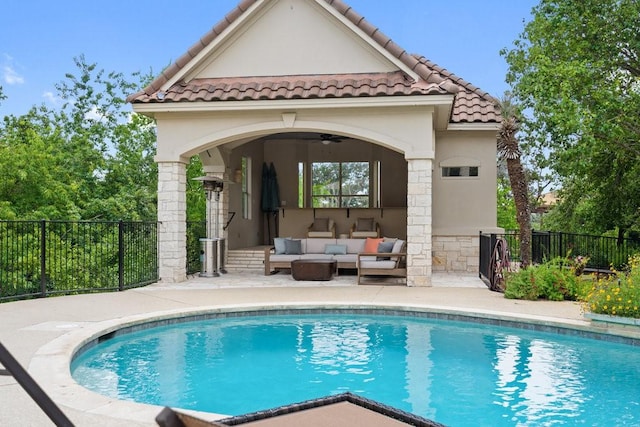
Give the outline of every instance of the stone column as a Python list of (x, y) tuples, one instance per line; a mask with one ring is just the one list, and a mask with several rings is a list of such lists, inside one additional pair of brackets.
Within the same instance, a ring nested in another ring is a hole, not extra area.
[(408, 159), (407, 218), (407, 286), (431, 286), (432, 268), (432, 159)]
[(158, 162), (158, 213), (159, 229), (158, 233), (159, 257), (159, 274), (161, 281), (169, 283), (182, 282), (186, 280), (186, 164), (179, 162)]

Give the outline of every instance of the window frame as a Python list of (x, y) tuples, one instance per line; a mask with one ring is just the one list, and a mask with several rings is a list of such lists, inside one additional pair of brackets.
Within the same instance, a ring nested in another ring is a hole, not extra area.
[[(371, 175), (380, 170), (378, 166), (377, 170), (371, 161), (311, 161), (309, 162), (299, 162), (299, 182), (303, 187), (302, 191), (299, 190), (299, 196), (302, 192), (302, 196), (299, 199), (299, 206), (304, 199), (307, 206), (315, 209), (336, 208), (371, 208), (375, 203), (372, 199), (378, 189), (376, 182), (379, 178)], [(314, 194), (313, 172), (315, 164), (326, 164), (337, 165), (337, 194)], [(343, 193), (345, 184), (343, 180), (344, 170), (343, 164), (366, 164), (367, 168), (367, 183), (366, 194), (347, 194)], [(344, 201), (352, 198), (366, 199), (366, 206), (347, 206), (343, 205)], [(328, 206), (315, 206), (314, 201), (324, 199), (336, 198), (336, 205)]]

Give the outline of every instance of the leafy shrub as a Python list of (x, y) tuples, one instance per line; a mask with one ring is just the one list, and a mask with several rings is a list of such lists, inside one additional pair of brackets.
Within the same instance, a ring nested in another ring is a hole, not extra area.
[(506, 286), (504, 294), (506, 298), (533, 300), (543, 299), (556, 301), (567, 300), (577, 300), (583, 293), (584, 283), (576, 273), (576, 269), (582, 264), (582, 259), (577, 263), (567, 258), (556, 258), (542, 264), (529, 266), (528, 268), (512, 273), (506, 273)]
[(629, 258), (628, 267), (628, 272), (614, 271), (614, 274), (597, 280), (594, 284), (591, 290), (585, 298), (585, 308), (594, 313), (636, 318), (640, 318), (640, 255), (634, 255)]

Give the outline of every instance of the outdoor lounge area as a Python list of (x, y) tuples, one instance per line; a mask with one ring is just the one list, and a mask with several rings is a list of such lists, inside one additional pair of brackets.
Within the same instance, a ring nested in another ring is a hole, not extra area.
[(290, 270), (293, 262), (304, 260), (330, 260), (336, 262), (338, 273), (340, 269), (357, 270), (357, 283), (359, 284), (363, 281), (365, 276), (391, 277), (406, 278), (406, 243), (403, 239), (385, 238), (371, 238), (341, 239), (319, 238), (296, 239), (290, 238), (276, 238), (274, 247), (266, 247), (264, 257), (265, 275), (269, 275), (281, 269)]

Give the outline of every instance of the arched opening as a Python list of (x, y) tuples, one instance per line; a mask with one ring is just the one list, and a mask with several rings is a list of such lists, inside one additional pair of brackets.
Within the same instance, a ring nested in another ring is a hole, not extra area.
[[(336, 235), (347, 235), (354, 221), (359, 217), (373, 218), (387, 234), (406, 238), (407, 163), (402, 153), (355, 137), (322, 131), (296, 132), (277, 132), (257, 137), (239, 137), (233, 141), (205, 149), (199, 153), (205, 172), (223, 178), (226, 184), (221, 222), (228, 225), (225, 231), (229, 249), (237, 249), (273, 243), (274, 237), (283, 236), (304, 237), (309, 225), (315, 217), (327, 217), (336, 222)], [(266, 209), (263, 205), (264, 179), (264, 166), (276, 172), (279, 196), (276, 204)]]

